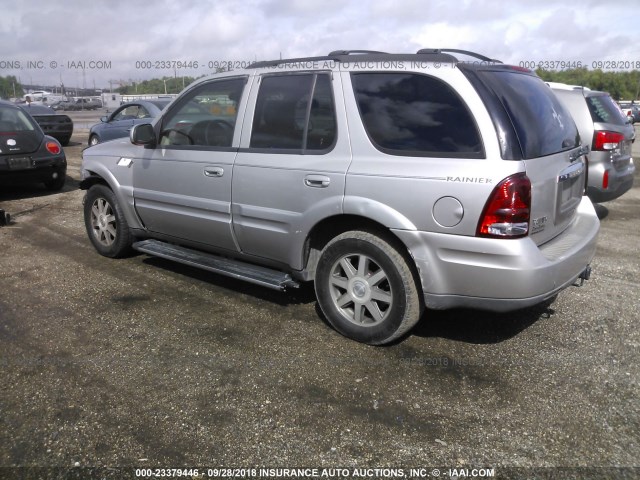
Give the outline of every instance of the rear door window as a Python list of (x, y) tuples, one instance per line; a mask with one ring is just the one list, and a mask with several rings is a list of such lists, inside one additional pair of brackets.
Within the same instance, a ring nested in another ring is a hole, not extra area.
[(335, 110), (330, 75), (325, 73), (305, 73), (301, 74), (269, 75), (262, 78), (254, 115), (250, 147), (258, 149), (279, 150), (313, 153), (321, 153), (332, 147), (336, 139), (336, 129)]
[(436, 78), (421, 74), (394, 72), (352, 73), (352, 82), (360, 114), (368, 135), (375, 147), (384, 152), (394, 155), (483, 158), (484, 152), (478, 128), (467, 106), (458, 94), (447, 84)]

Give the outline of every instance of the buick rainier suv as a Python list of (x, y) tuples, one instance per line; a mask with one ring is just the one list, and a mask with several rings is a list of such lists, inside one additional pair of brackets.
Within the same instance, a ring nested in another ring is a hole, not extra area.
[(471, 308), (507, 312), (543, 302), (567, 287), (588, 280), (600, 223), (589, 198), (585, 196), (586, 152), (573, 119), (544, 82), (529, 70), (507, 65), (475, 53), (458, 50), (423, 49), (413, 55), (363, 51), (337, 51), (321, 57), (259, 62), (244, 70), (219, 73), (189, 85), (151, 124), (134, 125), (129, 138), (92, 146), (83, 152), (81, 188), (85, 190), (84, 219), (90, 241), (101, 256), (121, 257), (134, 250), (283, 291), (313, 281), (320, 309), (330, 324), (345, 337), (377, 346), (405, 337), (427, 309)]

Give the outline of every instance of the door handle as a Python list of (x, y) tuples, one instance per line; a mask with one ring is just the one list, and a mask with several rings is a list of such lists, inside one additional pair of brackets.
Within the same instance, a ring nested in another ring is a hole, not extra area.
[(222, 177), (224, 173), (224, 172), (223, 168), (219, 167), (206, 167), (204, 170), (204, 175), (208, 177)]
[(330, 178), (323, 175), (311, 174), (306, 176), (305, 177), (304, 182), (306, 186), (310, 187), (321, 188), (325, 188), (329, 186), (330, 182)]

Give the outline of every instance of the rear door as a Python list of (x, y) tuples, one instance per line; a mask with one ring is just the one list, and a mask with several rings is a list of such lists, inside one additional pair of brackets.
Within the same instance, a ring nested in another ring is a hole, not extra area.
[(586, 165), (578, 131), (571, 114), (557, 99), (550, 88), (537, 76), (527, 71), (504, 68), (489, 68), (479, 74), (495, 93), (510, 119), (519, 148), (512, 160), (524, 161), (526, 173), (532, 184), (531, 196), (530, 229), (531, 238), (539, 245), (557, 236), (570, 224), (584, 193), (586, 174)]
[(244, 123), (242, 145), (235, 164), (233, 183), (233, 214), (234, 230), (241, 250), (245, 253), (288, 265), (295, 269), (301, 269), (303, 244), (311, 227), (325, 217), (341, 214), (345, 183), (345, 176), (351, 158), (346, 128), (343, 102), (334, 102), (334, 96), (341, 94), (340, 77), (328, 71), (266, 74), (255, 79), (249, 104), (256, 107), (252, 111), (248, 110)]

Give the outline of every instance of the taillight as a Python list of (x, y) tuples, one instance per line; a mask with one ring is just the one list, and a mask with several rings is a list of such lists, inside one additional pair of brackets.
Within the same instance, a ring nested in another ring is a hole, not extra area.
[(60, 145), (55, 142), (47, 142), (45, 146), (47, 150), (51, 153), (55, 155), (60, 153), (61, 150)]
[(524, 172), (506, 178), (494, 189), (483, 211), (477, 230), (477, 236), (504, 238), (518, 238), (528, 235), (531, 201), (531, 182)]
[(624, 141), (624, 135), (620, 133), (607, 131), (596, 131), (594, 133), (593, 146), (592, 150), (601, 151), (606, 151), (613, 150), (619, 147), (620, 142)]

